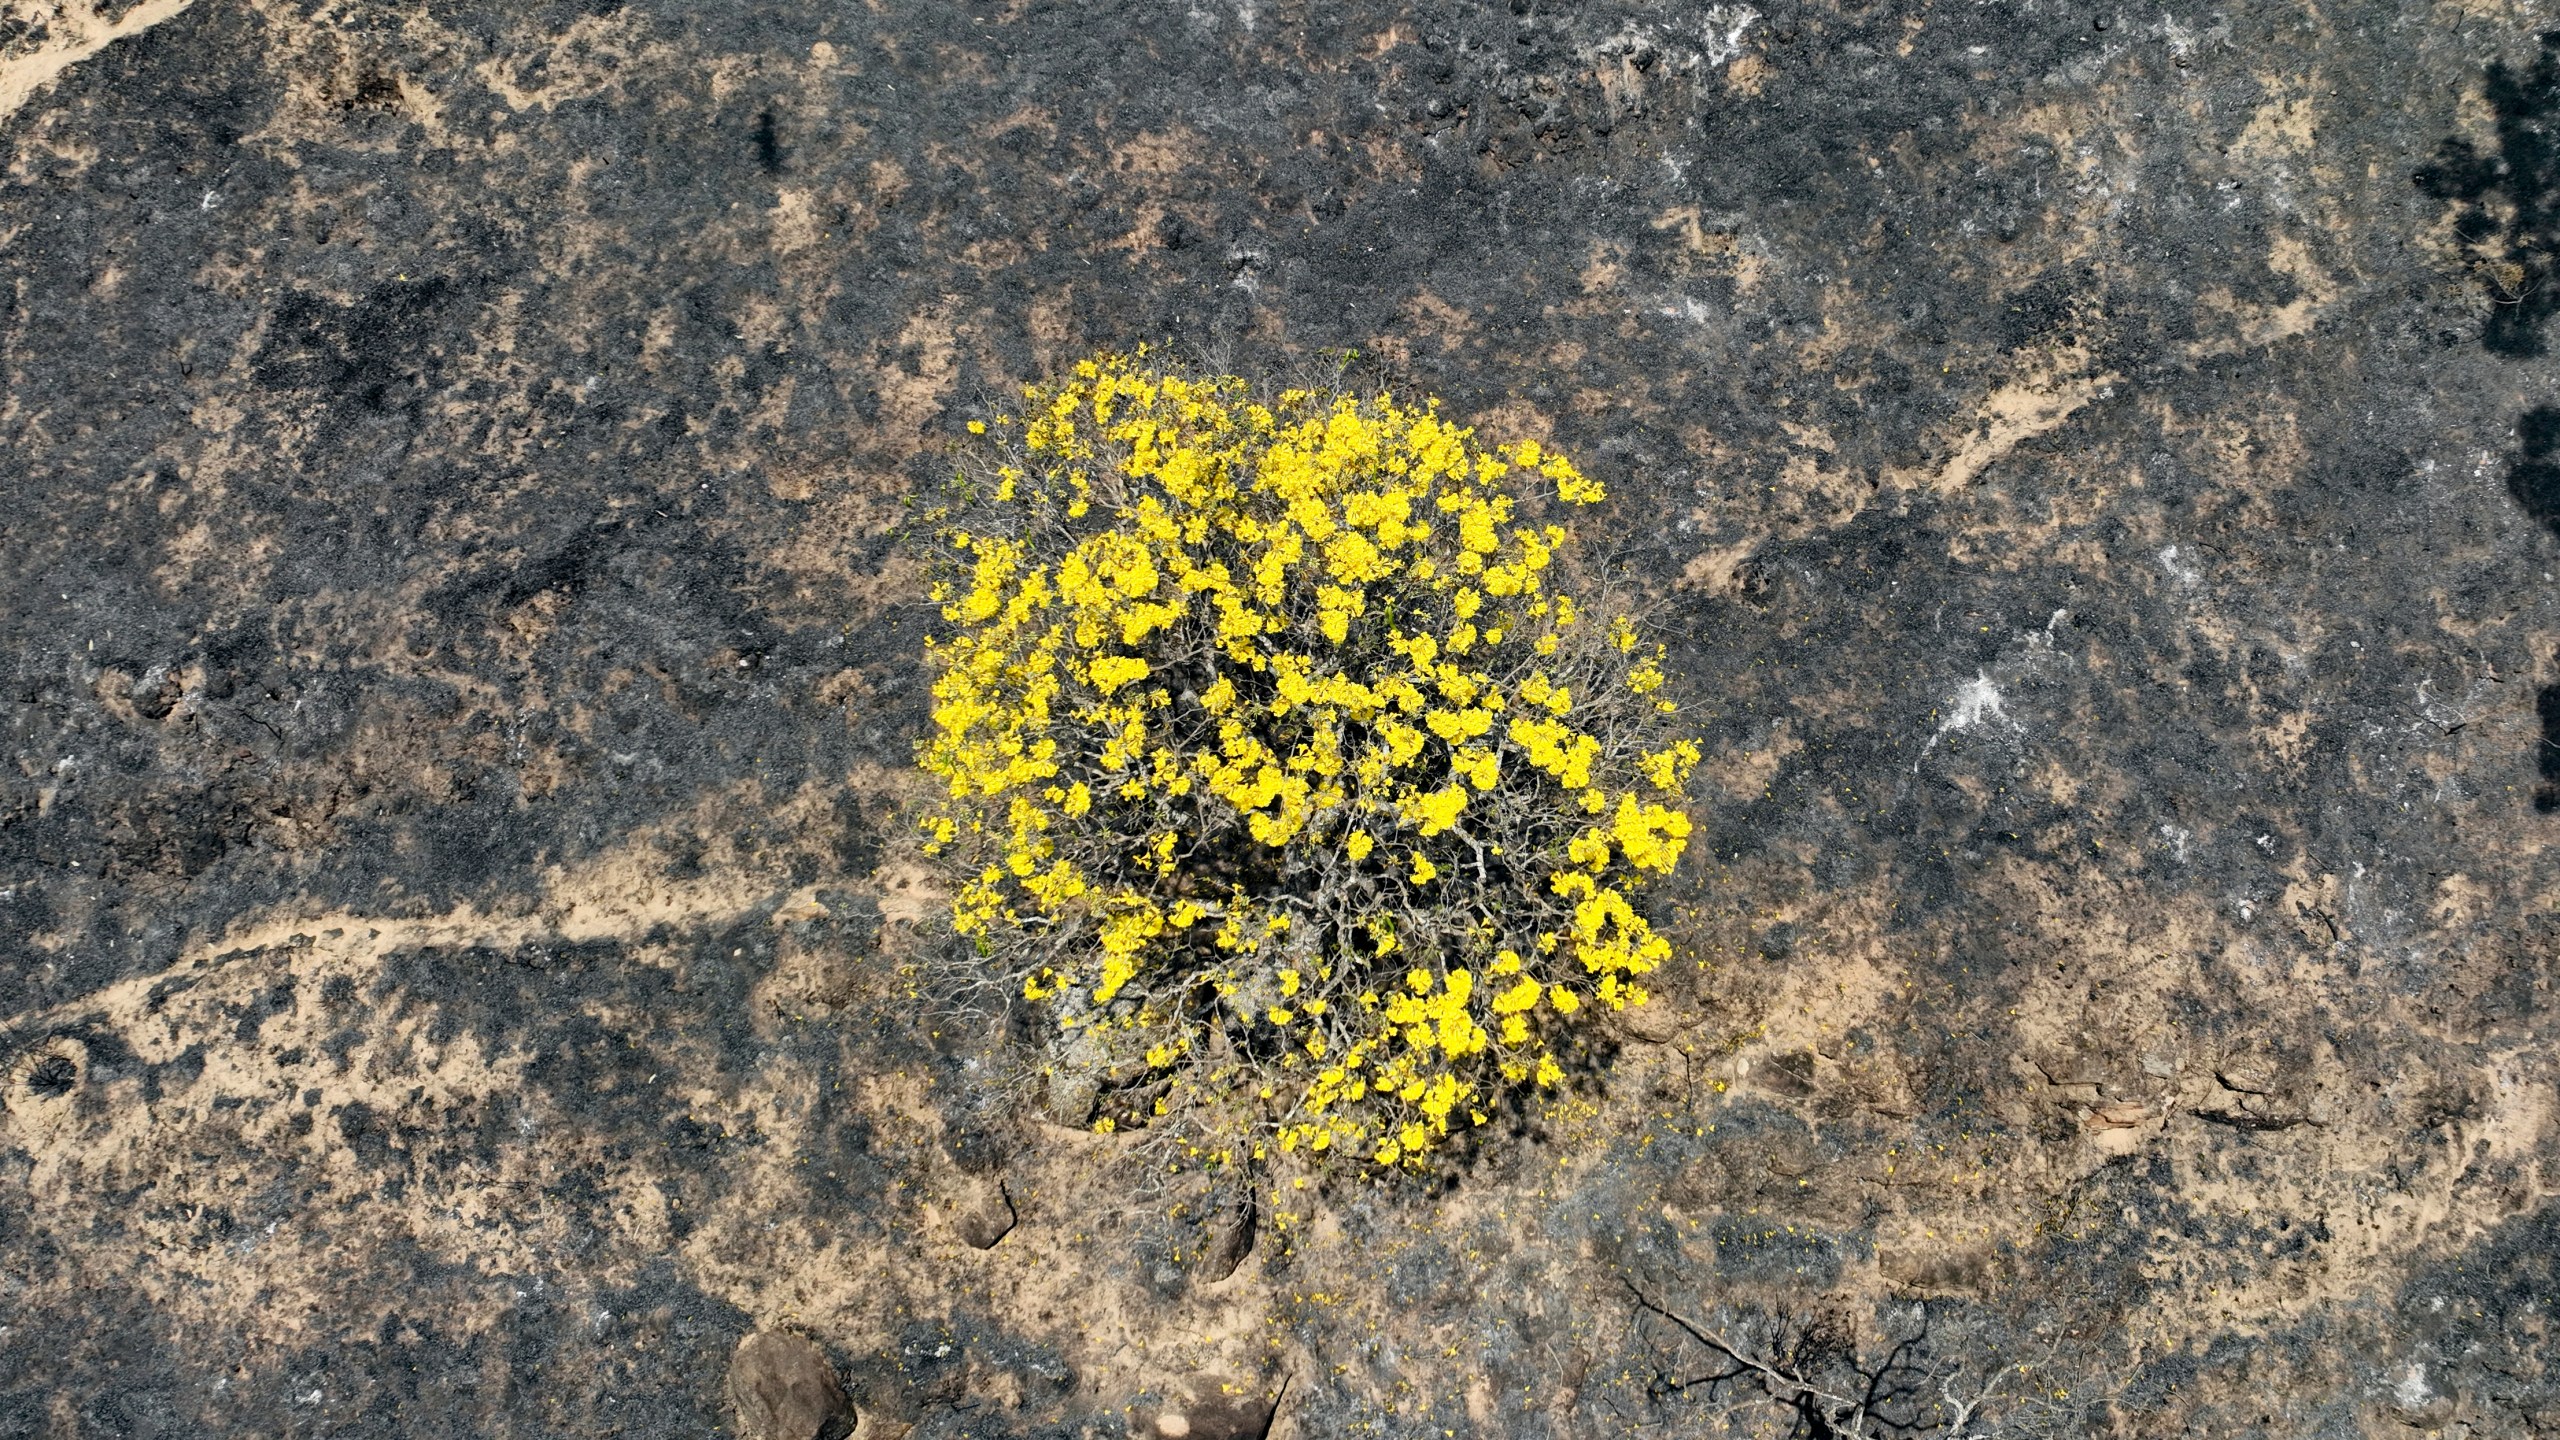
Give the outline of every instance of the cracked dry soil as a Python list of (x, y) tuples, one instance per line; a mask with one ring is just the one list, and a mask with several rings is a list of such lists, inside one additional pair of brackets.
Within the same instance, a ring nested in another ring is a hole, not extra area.
[[(1943, 1365), (2038, 1357), (2051, 1434), (2329, 1436), (2560, 1435), (2560, 1007), (2560, 403), (2548, 350), (2560, 300), (2560, 18), (2538, 0), (2301, 3), (2174, 13), (2097, 3), (1227, 0), (459, 3), (15, 0), (0, 9), (0, 715), (0, 1435), (696, 1435), (733, 1425), (725, 1369), (741, 1336), (795, 1328), (840, 1367), (867, 1436), (1170, 1434), (1172, 1412), (1290, 1437), (1784, 1433), (1791, 1417), (1680, 1387), (1711, 1359), (1636, 1303), (1728, 1318), (1817, 1312), (1854, 1347), (1915, 1337)], [(1021, 380), (1094, 348), (1146, 340), (1249, 366), (1341, 349), (1497, 434), (1552, 435), (1612, 487), (1596, 548), (1655, 603), (1714, 749), (1676, 909), (1688, 957), (1603, 1073), (1437, 1191), (1348, 1186), (1250, 1225), (1109, 1165), (1113, 1142), (973, 1105), (969, 1037), (936, 1033), (895, 978), (935, 900), (900, 833), (926, 614), (891, 532), (945, 439)]]

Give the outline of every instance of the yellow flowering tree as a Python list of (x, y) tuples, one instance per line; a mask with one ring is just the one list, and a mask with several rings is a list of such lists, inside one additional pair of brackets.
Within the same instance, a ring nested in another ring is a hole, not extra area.
[[(1642, 884), (1673, 869), (1692, 829), (1682, 798), (1699, 751), (1663, 690), (1662, 647), (1643, 645), (1630, 618), (1590, 612), (1563, 586), (1568, 530), (1528, 514), (1600, 502), (1604, 487), (1534, 441), (1490, 448), (1425, 405), (1311, 387), (1274, 392), (1153, 362), (1144, 353), (1086, 360), (1063, 382), (1026, 388), (1024, 415), (971, 424), (956, 503), (943, 514), (933, 730), (919, 761), (942, 784), (925, 839), (954, 869), (961, 992), (1035, 1019), (1044, 1040), (1035, 1070), (1080, 1124), (1154, 1124), (1216, 1161), (1281, 1151), (1409, 1166), (1490, 1113), (1504, 1091), (1558, 1082), (1557, 1041), (1592, 1008), (1636, 1005), (1669, 948), (1633, 903)], [(1125, 1119), (1092, 1118), (1096, 1092), (1143, 1095)]]

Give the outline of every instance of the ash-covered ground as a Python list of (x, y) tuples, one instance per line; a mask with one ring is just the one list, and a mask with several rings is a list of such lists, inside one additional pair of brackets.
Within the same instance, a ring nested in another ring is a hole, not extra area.
[[(742, 1335), (796, 1328), (843, 1369), (867, 1438), (1269, 1430), (1283, 1437), (1785, 1433), (1792, 1421), (1656, 1306), (1747, 1349), (1952, 1394), (2006, 1373), (2005, 1433), (2320, 1436), (2560, 1434), (2560, 851), (2560, 33), (2541, 0), (2152, 9), (2100, 4), (1266, 0), (452, 3), (10, 0), (0, 27), (0, 1205), (0, 1435), (697, 1435), (734, 1424), (723, 1376)], [(1232, 1210), (1113, 1161), (1119, 1143), (980, 1104), (974, 1037), (942, 1032), (902, 979), (935, 904), (903, 831), (928, 619), (900, 519), (952, 435), (1054, 365), (1142, 340), (1250, 371), (1335, 352), (1497, 435), (1551, 436), (1612, 488), (1590, 554), (1648, 597), (1714, 748), (1672, 917), (1690, 948), (1664, 1002), (1626, 1021), (1613, 1060), (1436, 1189), (1358, 1184), (1266, 1197), (1242, 1264)]]

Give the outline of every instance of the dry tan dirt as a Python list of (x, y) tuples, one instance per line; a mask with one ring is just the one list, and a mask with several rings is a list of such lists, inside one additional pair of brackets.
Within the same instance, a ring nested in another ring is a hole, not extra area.
[[(1267, 1433), (1275, 1437), (1817, 1433), (1698, 1334), (1896, 1393), (1875, 1424), (1938, 1429), (1996, 1374), (1992, 1434), (2383, 1436), (2560, 1434), (2560, 854), (2560, 420), (2546, 345), (2560, 294), (2560, 18), (2537, 0), (2127, 10), (2107, 3), (1191, 0), (376, 4), (350, 0), (6, 0), (0, 15), (0, 1123), (0, 1435), (696, 1435), (731, 1426), (728, 1357), (755, 1330), (804, 1333), (842, 1370), (866, 1437)], [(1272, 1183), (1240, 1265), (1215, 1195), (1120, 1163), (1127, 1145), (981, 1104), (983, 1035), (944, 1033), (902, 979), (938, 897), (904, 838), (927, 612), (895, 530), (950, 437), (1055, 363), (1143, 340), (1246, 369), (1334, 351), (1497, 432), (1550, 435), (1614, 492), (1586, 539), (1657, 611), (1711, 743), (1691, 861), (1664, 904), (1686, 950), (1661, 1005), (1627, 1019), (1611, 1057), (1437, 1186)]]

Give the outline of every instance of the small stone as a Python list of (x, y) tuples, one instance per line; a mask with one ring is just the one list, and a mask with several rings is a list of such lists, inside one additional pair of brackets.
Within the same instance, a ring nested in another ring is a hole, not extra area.
[(2092, 1105), (2086, 1117), (2090, 1142), (2100, 1153), (2112, 1157), (2128, 1156), (2136, 1152), (2142, 1145), (2142, 1126), (2153, 1116), (2146, 1106), (2129, 1101)]
[(734, 1353), (728, 1376), (731, 1398), (738, 1412), (743, 1440), (840, 1440), (852, 1430), (857, 1415), (832, 1366), (818, 1346), (803, 1336), (784, 1332), (759, 1332), (744, 1339)]
[(2226, 1089), (2236, 1093), (2255, 1095), (2268, 1095), (2273, 1093), (2275, 1088), (2273, 1080), (2263, 1072), (2244, 1066), (2229, 1066), (2216, 1070), (2217, 1081)]
[(954, 1220), (954, 1230), (966, 1245), (979, 1250), (991, 1249), (1008, 1235), (1018, 1224), (1018, 1213), (1003, 1182), (999, 1180), (978, 1197), (977, 1201), (961, 1210)]
[(1092, 1075), (1078, 1071), (1053, 1073), (1049, 1078), (1042, 1106), (1043, 1116), (1053, 1124), (1075, 1129), (1083, 1129), (1091, 1122), (1098, 1097), (1099, 1083)]
[(2190, 1113), (2206, 1121), (2252, 1131), (2277, 1131), (2291, 1128), (2307, 1123), (2309, 1117), (2301, 1111), (2281, 1106), (2262, 1096), (2242, 1093), (2234, 1103), (2195, 1108)]

